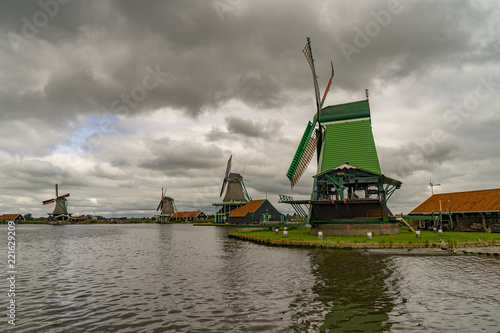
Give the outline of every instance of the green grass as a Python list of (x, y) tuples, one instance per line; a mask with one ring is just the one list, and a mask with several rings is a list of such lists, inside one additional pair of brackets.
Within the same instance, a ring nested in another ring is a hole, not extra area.
[[(370, 241), (366, 236), (323, 236), (323, 242), (336, 243), (387, 243), (391, 245), (397, 243), (403, 243), (407, 244), (416, 243), (440, 243), (442, 240), (447, 243), (451, 242), (453, 244), (466, 241), (471, 242), (479, 239), (485, 241), (492, 240), (496, 240), (500, 241), (500, 233), (457, 232), (452, 231), (444, 232), (442, 236), (431, 231), (420, 231), (421, 238), (416, 238), (415, 234), (403, 228), (401, 233), (393, 235), (374, 235)], [(305, 228), (288, 230), (288, 238), (283, 238), (282, 228), (276, 236), (275, 232), (267, 229), (237, 230), (231, 231), (232, 234), (236, 234), (255, 237), (280, 240), (284, 239), (301, 241), (319, 241), (318, 236), (309, 234), (309, 229)]]

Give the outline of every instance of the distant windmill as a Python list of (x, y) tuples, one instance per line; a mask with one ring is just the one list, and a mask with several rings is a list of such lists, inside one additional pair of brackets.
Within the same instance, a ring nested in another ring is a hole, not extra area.
[(231, 168), (232, 154), (228, 161), (226, 170), (221, 189), (220, 194), (221, 198), (225, 189), (226, 191), (223, 202), (246, 202), (251, 201), (251, 197), (248, 194), (244, 182), (243, 177), (238, 173), (231, 173)]
[(160, 215), (160, 220), (164, 221), (168, 221), (177, 211), (173, 198), (166, 196), (165, 197), (166, 191), (166, 189), (162, 188), (161, 200), (157, 208), (157, 212), (161, 210)]
[(53, 213), (51, 215), (56, 218), (60, 216), (62, 217), (68, 215), (67, 206), (67, 201), (65, 198), (70, 196), (70, 194), (69, 193), (59, 196), (58, 193), (58, 184), (55, 184), (55, 198), (43, 201), (43, 205), (45, 205), (50, 204), (55, 202), (55, 205)]

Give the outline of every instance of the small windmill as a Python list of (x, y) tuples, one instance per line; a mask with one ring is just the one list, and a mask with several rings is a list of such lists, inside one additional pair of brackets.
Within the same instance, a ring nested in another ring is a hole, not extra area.
[(166, 196), (165, 197), (166, 191), (166, 189), (162, 188), (162, 190), (161, 199), (157, 208), (157, 212), (161, 210), (160, 215), (160, 220), (167, 221), (174, 215), (177, 211), (173, 198)]
[(246, 202), (251, 201), (251, 197), (249, 196), (244, 183), (243, 177), (238, 173), (231, 173), (231, 168), (232, 154), (228, 161), (225, 174), (222, 185), (220, 193), (221, 198), (225, 189), (226, 191), (223, 202)]
[(70, 196), (70, 194), (69, 193), (59, 196), (58, 191), (58, 184), (55, 184), (55, 198), (43, 201), (43, 205), (45, 205), (50, 204), (55, 202), (54, 212), (50, 215), (57, 218), (59, 216), (66, 216), (68, 215), (67, 206), (67, 201), (65, 198)]

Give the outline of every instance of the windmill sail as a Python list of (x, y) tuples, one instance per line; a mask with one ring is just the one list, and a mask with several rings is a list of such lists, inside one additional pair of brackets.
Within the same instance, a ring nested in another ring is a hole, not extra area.
[[(315, 94), (317, 111), (315, 116), (313, 122), (309, 122), (304, 133), (288, 171), (287, 176), (291, 182), (291, 187), (293, 187), (305, 171), (311, 160), (316, 150), (321, 151), (323, 140), (322, 134), (323, 131), (320, 120), (321, 109), (330, 88), (334, 72), (333, 64), (331, 61), (331, 68), (332, 70), (330, 78), (322, 99), (320, 97), (319, 87), (317, 79), (312, 51), (310, 38), (307, 38), (307, 43), (303, 50), (312, 72)], [(315, 131), (316, 123), (319, 123), (319, 128)], [(318, 155), (318, 162), (319, 160), (319, 153)]]
[(303, 50), (304, 55), (305, 55), (308, 62), (312, 71), (315, 92), (317, 111), (318, 115), (321, 108), (319, 86), (317, 80), (317, 76), (315, 71), (314, 60), (312, 55), (312, 51), (311, 47), (310, 38), (307, 38), (307, 43)]
[(321, 103), (320, 107), (322, 108), (323, 105), (330, 88), (331, 84), (334, 74), (334, 69), (332, 61), (331, 63), (331, 70), (332, 70), (330, 79), (329, 80), (327, 87), (325, 90), (323, 97), (321, 101)]
[(313, 156), (317, 146), (318, 141), (318, 137), (316, 136), (315, 127), (316, 121), (313, 123), (309, 122), (304, 132), (303, 136), (287, 173), (287, 176), (291, 182), (291, 187), (293, 187), (300, 178), (306, 169), (310, 162)]
[(232, 154), (228, 160), (228, 161), (223, 182), (221, 189), (220, 195), (221, 197), (227, 184), (228, 178), (230, 174), (231, 166)]

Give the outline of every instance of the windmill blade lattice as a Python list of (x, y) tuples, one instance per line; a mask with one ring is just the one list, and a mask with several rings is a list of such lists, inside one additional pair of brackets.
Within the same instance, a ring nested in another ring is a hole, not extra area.
[(311, 160), (316, 150), (317, 145), (318, 141), (318, 137), (316, 136), (315, 127), (316, 122), (312, 123), (310, 121), (307, 126), (292, 162), (288, 171), (287, 176), (291, 182), (291, 188), (295, 185), (305, 171)]
[[(320, 120), (320, 112), (323, 104), (329, 91), (334, 73), (333, 63), (331, 61), (331, 75), (322, 99), (320, 99), (320, 95), (318, 82), (314, 64), (314, 58), (313, 58), (310, 38), (307, 38), (307, 43), (303, 50), (312, 72), (315, 94), (317, 111), (313, 121), (309, 121), (298, 147), (288, 171), (287, 176), (291, 182), (291, 188), (295, 185), (307, 168), (316, 150), (320, 151), (323, 140), (322, 136), (323, 132)], [(316, 130), (316, 124), (318, 124), (318, 128)]]
[(224, 190), (227, 184), (228, 179), (231, 169), (231, 165), (232, 155), (231, 155), (228, 161), (225, 174), (222, 185), (220, 195), (222, 197)]
[(310, 38), (307, 38), (307, 43), (303, 50), (303, 52), (311, 68), (313, 77), (313, 81), (315, 90), (316, 103), (317, 107), (318, 114), (321, 106), (320, 101), (320, 97), (319, 86), (317, 80), (317, 76), (315, 71), (314, 60), (312, 55), (312, 51), (311, 47)]

